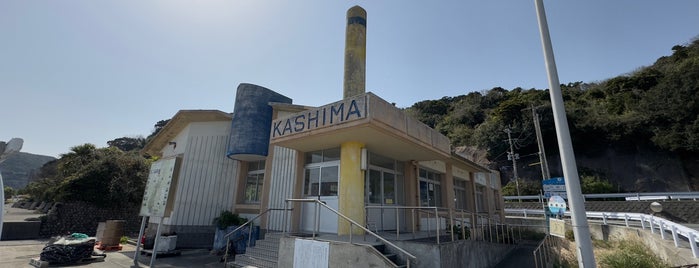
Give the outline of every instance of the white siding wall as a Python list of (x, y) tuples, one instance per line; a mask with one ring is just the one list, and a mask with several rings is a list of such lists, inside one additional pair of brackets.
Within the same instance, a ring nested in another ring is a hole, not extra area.
[(162, 155), (162, 158), (172, 157), (184, 154), (185, 150), (187, 147), (187, 142), (189, 135), (189, 131), (191, 127), (191, 124), (186, 127), (170, 142), (174, 142), (174, 144), (169, 144), (164, 147), (161, 151)]
[(190, 124), (186, 145), (183, 155), (183, 161), (180, 171), (178, 185), (175, 197), (175, 204), (170, 221), (170, 225), (211, 225), (213, 218), (217, 217), (222, 210), (230, 210), (235, 199), (236, 185), (236, 176), (239, 165), (238, 161), (229, 159), (225, 156), (229, 138), (230, 122), (204, 122)]
[[(269, 208), (285, 208), (285, 199), (289, 198), (293, 198), (293, 192), (296, 176), (297, 151), (287, 148), (275, 146), (273, 156), (271, 173), (269, 177), (270, 186), (269, 201)], [(284, 219), (283, 212), (277, 211), (271, 211), (269, 217), (268, 229), (273, 230), (282, 230), (282, 226), (284, 226)]]

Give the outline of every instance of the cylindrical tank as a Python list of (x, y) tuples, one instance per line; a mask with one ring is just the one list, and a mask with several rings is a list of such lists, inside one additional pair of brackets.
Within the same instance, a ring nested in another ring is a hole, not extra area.
[(233, 116), (232, 117), (232, 125), (227, 154), (229, 158), (238, 160), (251, 161), (264, 159), (268, 154), (272, 117), (273, 113), (272, 108), (268, 103), (272, 102), (287, 103), (292, 104), (292, 99), (277, 93), (267, 88), (251, 84), (242, 83), (238, 86)]
[(114, 246), (119, 245), (120, 239), (124, 234), (124, 230), (125, 220), (107, 220), (105, 223), (104, 229), (101, 241), (102, 246)]

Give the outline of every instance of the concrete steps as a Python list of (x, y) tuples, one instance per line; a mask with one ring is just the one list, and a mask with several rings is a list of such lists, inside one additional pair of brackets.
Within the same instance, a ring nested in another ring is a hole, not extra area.
[(279, 239), (284, 234), (278, 233), (266, 233), (263, 240), (257, 240), (254, 247), (248, 247), (245, 254), (235, 256), (235, 261), (227, 263), (227, 267), (237, 268), (249, 266), (261, 268), (276, 268), (277, 266), (279, 246)]

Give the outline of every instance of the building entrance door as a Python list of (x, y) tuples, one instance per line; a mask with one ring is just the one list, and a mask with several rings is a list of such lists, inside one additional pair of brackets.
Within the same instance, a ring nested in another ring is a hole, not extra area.
[[(339, 161), (326, 162), (307, 165), (304, 173), (304, 198), (311, 198), (320, 200), (333, 209), (338, 210), (339, 206), (338, 198), (339, 176)], [(318, 231), (326, 233), (337, 233), (338, 225), (338, 216), (327, 209), (313, 203), (303, 203), (301, 215), (301, 230), (308, 232), (312, 232), (316, 227), (318, 223)]]

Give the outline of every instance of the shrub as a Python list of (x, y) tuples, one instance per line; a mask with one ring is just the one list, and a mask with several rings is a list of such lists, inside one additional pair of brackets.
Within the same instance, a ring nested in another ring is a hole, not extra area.
[(227, 226), (241, 225), (247, 222), (246, 218), (239, 217), (238, 215), (226, 210), (227, 211), (222, 211), (219, 217), (214, 218), (213, 223), (214, 224), (220, 229), (226, 229)]
[(634, 241), (625, 241), (622, 243), (618, 243), (617, 249), (610, 253), (602, 255), (599, 262), (601, 267), (618, 268), (628, 267), (643, 268), (667, 267), (669, 266), (652, 253), (641, 243)]

